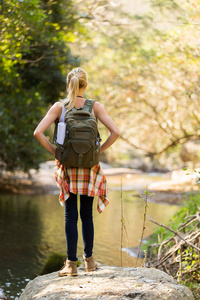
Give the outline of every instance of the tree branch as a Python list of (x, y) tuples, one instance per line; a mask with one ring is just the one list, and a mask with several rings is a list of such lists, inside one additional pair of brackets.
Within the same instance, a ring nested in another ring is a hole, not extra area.
[[(176, 231), (175, 231), (167, 226), (163, 224), (161, 224), (153, 220), (149, 217), (149, 220), (155, 224), (164, 228), (172, 232), (176, 235), (183, 241), (188, 245), (200, 252), (200, 248), (197, 247), (186, 240)], [(199, 234), (200, 236), (200, 231)]]
[(34, 64), (42, 60), (43, 59), (51, 59), (54, 57), (52, 56), (45, 56), (44, 54), (38, 58), (34, 60), (23, 59), (17, 58), (13, 56), (14, 57), (3, 56), (5, 55), (0, 55), (2, 57), (7, 59), (15, 61), (14, 60), (21, 62)]
[(147, 155), (152, 156), (150, 157), (158, 156), (165, 152), (170, 148), (176, 146), (180, 143), (182, 144), (183, 143), (190, 140), (198, 140), (200, 139), (200, 135), (188, 135), (175, 139), (177, 140), (174, 140), (169, 144), (165, 146), (162, 150), (153, 152), (150, 152), (146, 149), (142, 147), (136, 145), (126, 138), (122, 136), (120, 136), (121, 139), (134, 148), (140, 150), (144, 151), (146, 154)]
[(200, 139), (200, 135), (189, 135), (185, 136), (178, 138), (171, 143), (166, 146), (161, 150), (153, 153), (153, 156), (160, 155), (166, 151), (170, 148), (176, 146), (180, 143), (183, 143), (190, 140), (198, 140)]
[(124, 141), (131, 146), (136, 149), (144, 151), (145, 153), (151, 156), (152, 156), (153, 153), (150, 152), (146, 149), (136, 145), (130, 141), (126, 138), (122, 136), (120, 136), (120, 139)]

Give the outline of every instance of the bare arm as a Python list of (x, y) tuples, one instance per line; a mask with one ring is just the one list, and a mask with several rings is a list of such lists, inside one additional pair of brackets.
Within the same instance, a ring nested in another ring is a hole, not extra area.
[(106, 111), (104, 107), (100, 103), (96, 102), (95, 101), (94, 110), (95, 116), (99, 119), (104, 126), (110, 131), (110, 134), (104, 143), (102, 144), (101, 149), (101, 153), (107, 149), (109, 147), (116, 141), (120, 134), (120, 132), (118, 128)]
[(60, 118), (60, 117), (62, 110), (62, 103), (58, 102), (56, 102), (49, 110), (46, 115), (41, 121), (36, 128), (34, 132), (34, 135), (41, 145), (47, 149), (48, 151), (54, 155), (55, 155), (55, 150), (54, 146), (50, 143), (44, 134), (45, 130), (47, 130), (52, 123), (58, 118)]

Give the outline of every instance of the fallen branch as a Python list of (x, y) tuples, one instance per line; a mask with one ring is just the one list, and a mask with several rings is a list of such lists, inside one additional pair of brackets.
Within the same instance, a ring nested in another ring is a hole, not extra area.
[[(189, 275), (193, 280), (200, 281), (200, 230), (199, 226), (200, 222), (200, 210), (194, 215), (185, 217), (186, 222), (180, 225), (177, 231), (174, 230), (165, 225), (159, 223), (149, 218), (150, 221), (159, 226), (160, 226), (173, 233), (173, 236), (165, 240), (160, 243), (155, 244), (148, 247), (148, 252), (150, 260), (145, 263), (149, 267), (156, 267), (163, 270), (172, 276), (179, 281), (183, 280), (187, 280)], [(179, 232), (184, 229), (184, 236)], [(156, 248), (156, 254), (154, 249)]]
[[(195, 249), (199, 252), (200, 252), (200, 248), (197, 247), (193, 244), (189, 242), (185, 239), (176, 231), (175, 231), (167, 226), (163, 224), (161, 224), (153, 220), (149, 217), (149, 220), (155, 224), (164, 228), (172, 232), (176, 235), (189, 246)], [(199, 234), (200, 236), (200, 233)]]

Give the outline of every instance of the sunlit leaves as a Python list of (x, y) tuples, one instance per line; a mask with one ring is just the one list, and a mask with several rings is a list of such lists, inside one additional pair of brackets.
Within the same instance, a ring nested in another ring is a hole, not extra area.
[(1, 1), (0, 14), (0, 90), (1, 94), (0, 105), (1, 118), (0, 137), (0, 165), (10, 170), (21, 169), (27, 171), (31, 168), (36, 167), (37, 169), (39, 163), (45, 159), (46, 155), (42, 148), (34, 138), (33, 133), (34, 129), (41, 119), (48, 108), (49, 104), (59, 100), (62, 92), (64, 94), (66, 87), (65, 77), (67, 70), (79, 64), (78, 59), (72, 55), (68, 45), (68, 41), (72, 40), (74, 28), (78, 27), (71, 1), (58, 0), (58, 1), (29, 0), (19, 1), (11, 0)]
[[(196, 10), (194, 20), (194, 5), (199, 8), (199, 1), (160, 1), (154, 0), (152, 10), (137, 18), (129, 16), (129, 27), (107, 25), (107, 33), (103, 28), (97, 35), (95, 40), (103, 40), (95, 50), (87, 48), (92, 54), (90, 58), (84, 65), (95, 84), (89, 90), (100, 100), (107, 105), (109, 111), (120, 127), (122, 135), (126, 140), (151, 154), (161, 153), (171, 147), (190, 139), (199, 139), (200, 133), (198, 127), (200, 121), (199, 110), (200, 101), (199, 76), (200, 65), (199, 58), (200, 54), (199, 41), (200, 37), (197, 14), (199, 10)], [(128, 103), (126, 99), (133, 99)], [(165, 22), (162, 23), (163, 17)]]

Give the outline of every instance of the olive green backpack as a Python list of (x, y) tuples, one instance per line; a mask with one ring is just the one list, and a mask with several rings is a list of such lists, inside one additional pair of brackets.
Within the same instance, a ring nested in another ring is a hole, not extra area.
[(54, 133), (54, 142), (57, 146), (56, 153), (56, 158), (66, 167), (92, 168), (95, 165), (99, 163), (99, 159), (101, 146), (100, 144), (101, 140), (98, 130), (97, 121), (92, 111), (94, 104), (95, 100), (87, 99), (86, 100), (83, 108), (77, 110), (74, 106), (70, 111), (66, 111), (65, 116), (66, 129), (64, 142), (63, 146), (57, 143), (57, 125)]

